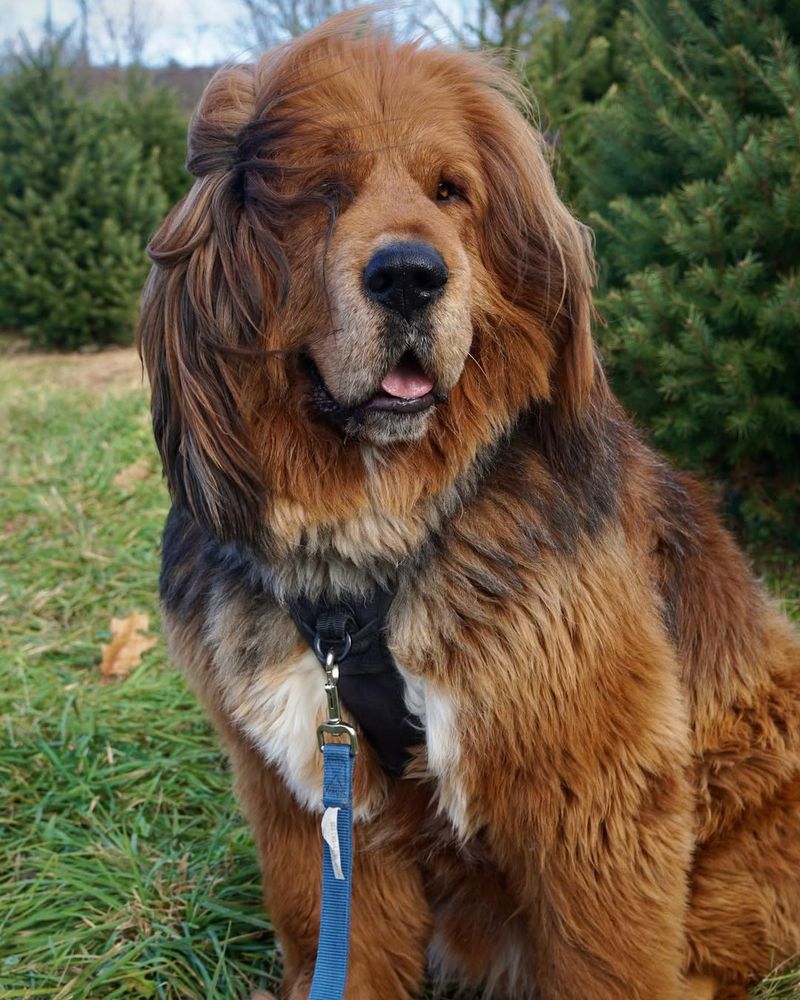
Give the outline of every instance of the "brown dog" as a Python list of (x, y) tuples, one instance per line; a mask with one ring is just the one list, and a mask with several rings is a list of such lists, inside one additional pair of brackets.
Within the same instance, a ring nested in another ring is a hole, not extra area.
[(285, 953), (285, 997), (306, 998), (315, 956), (319, 917), (321, 764), (314, 731), (325, 710), (322, 669), (286, 610), (291, 600), (362, 596), (384, 587), (393, 593), (385, 637), (425, 736), (402, 780), (385, 773), (367, 738), (356, 764), (355, 870), (349, 999), (398, 1000), (418, 995), (428, 961), (443, 974), (508, 997), (550, 1000), (665, 1000), (744, 997), (744, 987), (800, 945), (800, 643), (761, 590), (698, 485), (645, 447), (606, 385), (590, 337), (592, 263), (587, 235), (557, 198), (539, 137), (514, 108), (514, 84), (484, 57), (390, 40), (360, 16), (338, 19), (246, 66), (222, 70), (212, 79), (191, 125), (189, 165), (197, 180), (154, 238), (140, 343), (152, 383), (154, 426), (174, 502), (165, 537), (162, 601), (173, 653), (188, 672), (229, 748), (238, 792), (261, 853), (266, 901)]

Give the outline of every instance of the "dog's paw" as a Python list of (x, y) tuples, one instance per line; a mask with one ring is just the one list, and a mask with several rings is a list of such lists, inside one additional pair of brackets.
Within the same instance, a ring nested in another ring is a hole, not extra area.
[(250, 995), (250, 1000), (277, 1000), (274, 994), (264, 991), (256, 991)]

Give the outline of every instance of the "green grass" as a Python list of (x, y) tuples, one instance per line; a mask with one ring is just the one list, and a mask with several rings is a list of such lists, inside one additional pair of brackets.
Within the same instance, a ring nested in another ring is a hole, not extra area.
[[(156, 594), (159, 538), (167, 504), (151, 440), (144, 392), (128, 391), (101, 397), (87, 389), (46, 388), (59, 363), (44, 363), (24, 372), (0, 364), (0, 425), (7, 428), (3, 443), (4, 485), (0, 505), (0, 997), (91, 999), (102, 997), (235, 998), (278, 983), (279, 965), (268, 920), (262, 910), (255, 853), (232, 797), (229, 774), (209, 728), (181, 676), (169, 665), (162, 640), (127, 681), (107, 682), (99, 675), (100, 645), (109, 639), (110, 619), (143, 610), (151, 615), (151, 633), (158, 635)], [(798, 975), (787, 972), (772, 977), (756, 994), (762, 1000), (787, 1000), (800, 994)], [(114, 486), (113, 476), (145, 455), (152, 458), (152, 474), (126, 488)], [(797, 610), (800, 588), (792, 568), (778, 581), (782, 593)]]
[(156, 594), (160, 529), (166, 512), (165, 492), (157, 472), (123, 490), (112, 485), (114, 475), (143, 455), (153, 455), (144, 392), (133, 392), (99, 401), (85, 391), (20, 390), (7, 373), (0, 384), (0, 424), (11, 429), (4, 442), (4, 485), (0, 523), (0, 636), (0, 996), (10, 997), (240, 997), (258, 985), (276, 984), (279, 971), (268, 921), (261, 910), (258, 870), (249, 836), (236, 811), (223, 758), (183, 678), (169, 665), (162, 641), (127, 682), (106, 682), (99, 674), (100, 647), (109, 637), (110, 619), (138, 610), (151, 613), (151, 632), (158, 634)]

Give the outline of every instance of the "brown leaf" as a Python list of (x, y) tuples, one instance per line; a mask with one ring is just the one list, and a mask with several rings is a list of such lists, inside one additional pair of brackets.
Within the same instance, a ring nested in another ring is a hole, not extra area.
[(145, 614), (134, 612), (126, 618), (122, 619), (111, 618), (112, 641), (102, 647), (102, 658), (100, 669), (104, 677), (126, 677), (141, 661), (142, 655), (156, 644), (156, 638), (143, 635), (149, 627), (149, 617)]
[(136, 483), (147, 479), (153, 471), (151, 461), (149, 457), (143, 457), (118, 472), (112, 479), (112, 483), (115, 487), (125, 490), (129, 489)]

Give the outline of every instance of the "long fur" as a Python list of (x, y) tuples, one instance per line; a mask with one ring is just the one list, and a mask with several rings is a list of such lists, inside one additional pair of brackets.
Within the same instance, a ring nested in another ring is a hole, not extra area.
[[(426, 744), (402, 781), (386, 777), (366, 746), (356, 768), (356, 865), (349, 1000), (400, 1000), (418, 995), (428, 959), (444, 974), (508, 997), (559, 1000), (734, 998), (774, 963), (800, 949), (800, 642), (765, 596), (695, 480), (674, 471), (643, 444), (607, 386), (591, 341), (593, 260), (587, 233), (558, 200), (540, 137), (521, 116), (515, 84), (486, 57), (395, 41), (359, 13), (341, 17), (247, 65), (223, 69), (211, 81), (190, 125), (188, 161), (196, 182), (151, 243), (154, 266), (143, 299), (140, 341), (152, 388), (154, 429), (174, 503), (165, 533), (161, 599), (173, 653), (192, 679), (230, 752), (240, 799), (259, 848), (267, 903), (284, 950), (286, 998), (307, 997), (318, 933), (320, 762), (312, 734), (324, 706), (310, 658), (284, 606), (291, 595), (339, 597), (387, 584), (395, 589), (387, 641), (426, 729)], [(413, 335), (450, 393), (403, 441), (345, 433), (316, 410), (308, 358), (342, 397), (352, 398), (389, 357), (385, 330), (360, 293), (359, 275), (373, 248), (397, 235), (430, 241), (447, 261), (451, 276), (440, 307)], [(434, 201), (441, 176), (459, 192), (446, 206)]]

